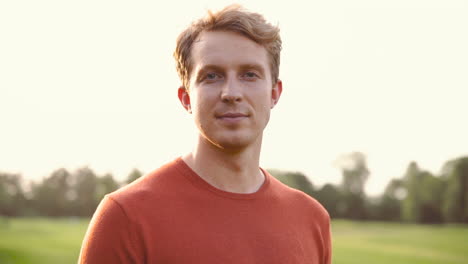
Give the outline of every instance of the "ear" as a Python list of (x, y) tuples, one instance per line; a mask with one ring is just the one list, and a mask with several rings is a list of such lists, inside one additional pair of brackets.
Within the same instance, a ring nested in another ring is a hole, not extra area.
[(184, 108), (190, 113), (192, 112), (191, 107), (190, 100), (190, 96), (187, 90), (184, 86), (180, 86), (178, 89), (178, 96), (179, 100)]
[(274, 86), (273, 85), (271, 96), (271, 108), (273, 108), (278, 102), (282, 92), (282, 81), (280, 80), (278, 80)]

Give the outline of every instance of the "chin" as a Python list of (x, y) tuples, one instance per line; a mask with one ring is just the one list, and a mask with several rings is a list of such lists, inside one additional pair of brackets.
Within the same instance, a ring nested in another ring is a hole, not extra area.
[(250, 144), (244, 142), (236, 141), (230, 141), (226, 142), (222, 142), (218, 144), (218, 148), (219, 147), (224, 150), (240, 151), (241, 150), (247, 148)]
[(256, 140), (255, 141), (256, 138), (251, 136), (245, 135), (234, 135), (226, 136), (228, 135), (224, 135), (210, 140), (214, 145), (224, 150), (229, 150), (238, 151), (246, 148), (255, 144)]

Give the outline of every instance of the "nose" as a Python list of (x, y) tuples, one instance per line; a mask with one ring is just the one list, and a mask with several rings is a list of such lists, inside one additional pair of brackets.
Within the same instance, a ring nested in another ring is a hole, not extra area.
[(224, 84), (222, 88), (221, 96), (221, 100), (225, 103), (231, 103), (238, 102), (242, 101), (242, 89), (241, 84), (235, 79), (237, 78), (228, 78), (226, 82)]

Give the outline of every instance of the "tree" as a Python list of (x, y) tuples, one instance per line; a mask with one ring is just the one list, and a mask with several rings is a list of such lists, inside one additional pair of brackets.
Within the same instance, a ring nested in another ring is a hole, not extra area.
[(446, 187), (446, 182), (442, 179), (433, 175), (429, 172), (425, 171), (422, 176), (422, 180), (420, 189), (421, 193), (422, 207), (420, 211), (421, 215), (420, 221), (423, 223), (443, 223), (443, 199)]
[(49, 216), (55, 216), (53, 217), (68, 215), (72, 208), (71, 207), (70, 194), (71, 188), (70, 184), (71, 178), (71, 174), (66, 169), (62, 168), (55, 171), (48, 177), (44, 178), (42, 182), (33, 185), (33, 202), (40, 215)]
[(340, 216), (339, 209), (339, 204), (341, 200), (341, 194), (339, 190), (336, 186), (333, 185), (328, 183), (328, 184), (323, 185), (321, 189), (316, 192), (315, 197), (326, 209), (331, 217), (333, 218), (338, 217)]
[(394, 179), (389, 182), (378, 204), (377, 210), (375, 218), (379, 220), (393, 221), (397, 221), (401, 220), (401, 202), (405, 197), (407, 192), (405, 188), (403, 180), (399, 179)]
[(135, 168), (130, 172), (130, 173), (127, 178), (126, 180), (126, 184), (128, 184), (134, 181), (142, 176), (143, 174), (142, 172)]
[(108, 174), (98, 178), (98, 184), (96, 192), (96, 200), (100, 201), (105, 195), (114, 191), (118, 189), (119, 187), (118, 183), (115, 180), (112, 175), (113, 174), (108, 173)]
[(310, 196), (314, 196), (314, 188), (311, 182), (310, 181), (303, 173), (299, 172), (287, 172), (276, 170), (269, 170), (270, 174), (272, 175), (280, 181), (285, 184), (292, 188), (298, 189), (307, 194)]
[(0, 215), (11, 216), (18, 216), (23, 214), (26, 205), (26, 201), (23, 189), (21, 185), (21, 175), (17, 174), (4, 173), (0, 173)]
[(409, 165), (403, 177), (405, 187), (407, 191), (407, 194), (402, 204), (401, 210), (402, 219), (406, 221), (415, 222), (419, 222), (420, 218), (419, 210), (421, 202), (420, 193), (418, 189), (419, 185), (421, 181), (420, 176), (420, 170), (416, 162), (412, 161)]
[(354, 152), (343, 155), (337, 159), (336, 164), (342, 171), (343, 178), (341, 186), (342, 196), (342, 200), (339, 206), (339, 209), (344, 217), (354, 219), (365, 219), (367, 216), (364, 187), (370, 173), (367, 167), (366, 156), (360, 152)]
[(468, 223), (468, 157), (463, 157), (449, 161), (443, 167), (442, 175), (447, 181), (447, 185), (444, 197), (443, 198), (443, 207), (444, 219), (451, 222), (455, 222)]
[(445, 183), (443, 179), (436, 177), (427, 171), (421, 170), (415, 162), (411, 162), (403, 178), (407, 194), (402, 204), (401, 211), (403, 220), (421, 223), (439, 223), (443, 221), (442, 212), (442, 205), (443, 195), (445, 188)]
[(94, 212), (98, 205), (100, 200), (98, 198), (97, 191), (98, 181), (97, 177), (93, 171), (87, 167), (78, 169), (73, 175), (75, 180), (73, 188), (75, 200), (74, 201), (74, 213), (80, 216), (91, 216)]

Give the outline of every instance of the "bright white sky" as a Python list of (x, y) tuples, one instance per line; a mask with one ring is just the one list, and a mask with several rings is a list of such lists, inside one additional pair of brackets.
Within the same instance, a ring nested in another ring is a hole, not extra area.
[[(340, 171), (332, 165), (339, 155), (353, 151), (363, 151), (367, 156), (371, 174), (366, 188), (369, 194), (380, 194), (389, 180), (402, 175), (410, 161), (415, 160), (421, 167), (437, 173), (446, 160), (468, 154), (468, 3), (464, 1), (412, 1), (292, 1), (285, 1), (238, 1), (247, 8), (264, 14), (269, 21), (280, 24), (284, 46), (280, 76), (284, 84), (284, 92), (265, 134), (261, 163), (262, 167), (304, 172), (317, 186), (327, 182), (337, 183), (341, 181)], [(190, 115), (183, 110), (176, 97), (179, 82), (172, 57), (176, 37), (192, 20), (205, 14), (206, 9), (218, 9), (232, 1), (164, 1), (164, 6), (156, 1), (4, 1), (0, 2), (0, 171), (19, 172), (27, 179), (40, 179), (61, 166), (72, 170), (87, 165), (100, 174), (111, 172), (118, 179), (124, 179), (134, 166), (147, 172), (172, 159), (191, 150), (195, 136), (195, 129)]]

